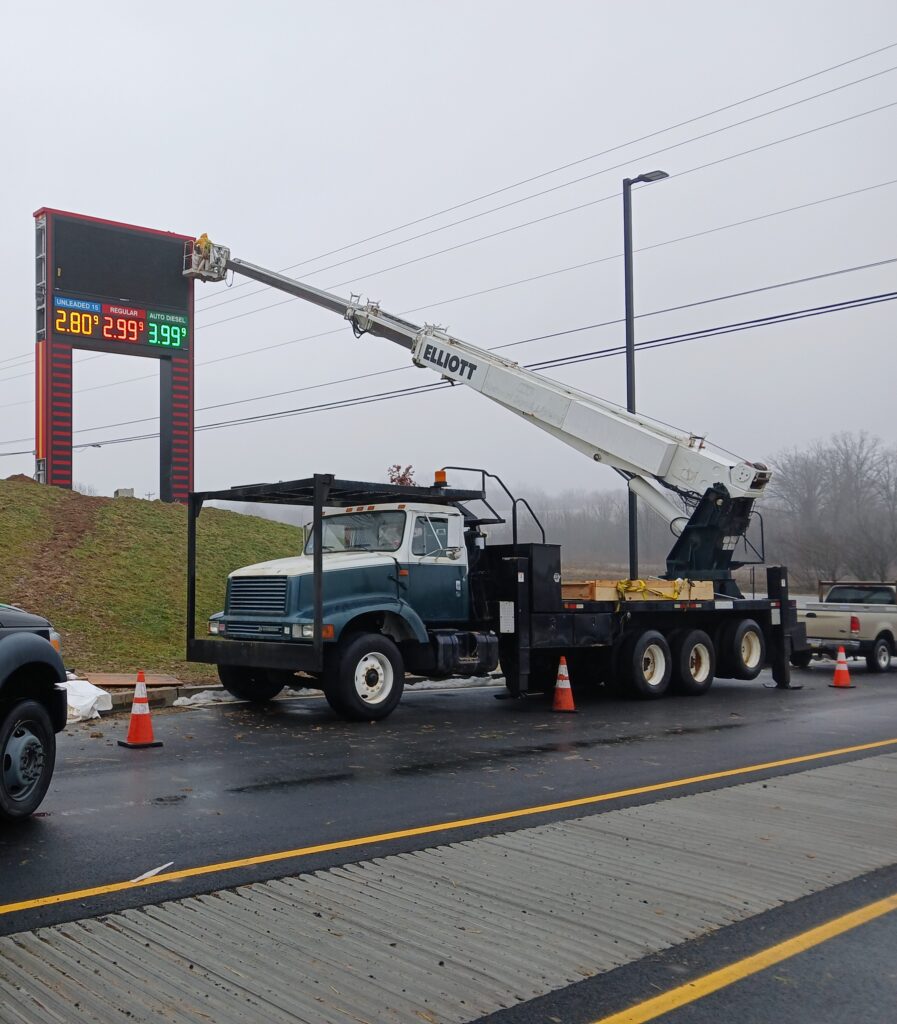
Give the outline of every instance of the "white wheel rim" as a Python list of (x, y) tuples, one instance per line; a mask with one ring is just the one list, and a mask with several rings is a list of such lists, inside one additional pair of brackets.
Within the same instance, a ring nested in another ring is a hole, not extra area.
[(879, 645), (877, 652), (877, 658), (879, 666), (883, 669), (885, 669), (889, 666), (891, 657), (890, 650), (886, 644), (883, 643)]
[(642, 658), (642, 673), (646, 684), (651, 687), (655, 687), (661, 684), (666, 673), (666, 658), (664, 652), (658, 644), (650, 644), (646, 648)]
[(702, 683), (706, 681), (710, 673), (710, 653), (706, 645), (699, 643), (693, 646), (689, 654), (688, 666), (690, 675), (692, 680), (698, 683)]
[(394, 675), (392, 666), (388, 658), (384, 654), (377, 652), (370, 652), (358, 660), (354, 675), (354, 683), (357, 694), (366, 703), (372, 705), (382, 703), (390, 694), (393, 687)]
[(749, 630), (743, 636), (741, 642), (741, 654), (742, 662), (746, 668), (751, 669), (756, 668), (760, 662), (761, 645), (759, 636), (754, 630)]

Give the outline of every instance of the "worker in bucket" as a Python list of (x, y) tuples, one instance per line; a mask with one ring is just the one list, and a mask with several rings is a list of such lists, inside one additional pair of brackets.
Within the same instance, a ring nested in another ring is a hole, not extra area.
[(199, 271), (209, 270), (212, 245), (207, 233), (203, 232), (194, 242), (193, 255), (193, 269)]

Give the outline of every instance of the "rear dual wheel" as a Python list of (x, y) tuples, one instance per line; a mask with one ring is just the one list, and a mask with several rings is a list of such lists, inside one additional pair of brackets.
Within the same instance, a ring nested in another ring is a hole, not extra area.
[(682, 630), (674, 632), (668, 639), (658, 631), (648, 630), (632, 638), (623, 649), (622, 666), (627, 687), (632, 695), (641, 699), (656, 699), (663, 696), (671, 687), (682, 694), (697, 696), (706, 693), (712, 684), (715, 672), (715, 655), (712, 639), (702, 630)]
[(756, 621), (749, 618), (732, 621), (722, 630), (718, 651), (719, 675), (740, 680), (753, 680), (758, 676), (766, 662), (766, 642), (762, 629)]
[(662, 633), (652, 630), (637, 634), (625, 644), (622, 654), (622, 668), (625, 682), (631, 694), (639, 699), (656, 699), (662, 697), (669, 688), (672, 670), (672, 658), (670, 648)]
[(701, 630), (682, 630), (673, 634), (670, 639), (673, 663), (672, 686), (676, 692), (691, 696), (700, 696), (707, 692), (712, 685), (715, 673), (716, 656), (712, 641), (708, 634)]

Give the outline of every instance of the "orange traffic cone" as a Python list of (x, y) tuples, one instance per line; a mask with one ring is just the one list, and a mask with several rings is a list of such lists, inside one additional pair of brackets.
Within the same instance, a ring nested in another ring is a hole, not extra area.
[(164, 744), (160, 741), (155, 741), (152, 726), (144, 673), (141, 669), (137, 675), (137, 679), (132, 707), (128, 734), (126, 740), (119, 740), (118, 745), (131, 748), (160, 747)]
[(565, 656), (561, 656), (554, 690), (553, 705), (552, 710), (556, 712), (576, 712), (571, 686), (569, 678)]
[(846, 659), (845, 649), (842, 645), (838, 650), (837, 660), (833, 680), (829, 685), (835, 688), (855, 688), (851, 681)]

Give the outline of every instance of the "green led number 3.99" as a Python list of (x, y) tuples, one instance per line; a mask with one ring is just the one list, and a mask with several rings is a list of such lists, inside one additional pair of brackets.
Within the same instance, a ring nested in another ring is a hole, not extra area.
[(174, 324), (161, 323), (150, 321), (148, 325), (148, 344), (165, 347), (180, 348), (187, 335), (187, 327)]

